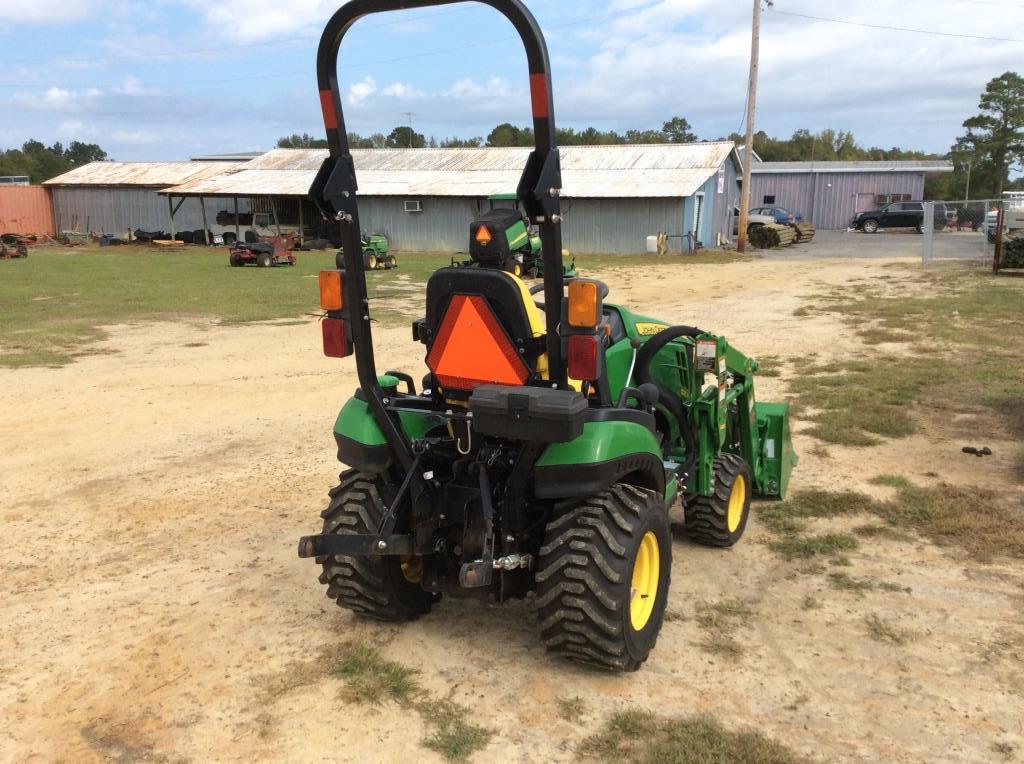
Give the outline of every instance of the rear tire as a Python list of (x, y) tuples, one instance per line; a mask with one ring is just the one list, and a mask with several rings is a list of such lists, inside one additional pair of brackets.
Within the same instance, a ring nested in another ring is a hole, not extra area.
[(714, 462), (714, 485), (712, 496), (698, 496), (685, 507), (685, 530), (692, 540), (703, 545), (724, 548), (732, 547), (742, 537), (749, 516), (750, 498), (753, 483), (749, 466), (740, 456), (723, 452)]
[(229, 262), (232, 267), (240, 267), (244, 265), (241, 255), (237, 253), (232, 253), (229, 257)]
[(662, 625), (670, 579), (672, 542), (667, 513), (657, 493), (624, 484), (616, 484), (599, 494), (564, 506), (564, 511), (547, 525), (536, 577), (541, 637), (549, 651), (575, 660), (618, 671), (636, 671), (654, 647)]
[(377, 268), (378, 261), (376, 256), (371, 251), (363, 251), (363, 259), (364, 269), (369, 271)]
[[(327, 586), (327, 596), (356, 614), (386, 621), (411, 621), (430, 611), (434, 596), (416, 584), (419, 558), (404, 561), (394, 556), (351, 557), (347, 556), (322, 556), (315, 559), (324, 568), (318, 580)], [(376, 533), (384, 513), (384, 504), (376, 484), (376, 476), (354, 471), (342, 472), (340, 484), (330, 491), (331, 503), (322, 513), (324, 533), (349, 534)]]

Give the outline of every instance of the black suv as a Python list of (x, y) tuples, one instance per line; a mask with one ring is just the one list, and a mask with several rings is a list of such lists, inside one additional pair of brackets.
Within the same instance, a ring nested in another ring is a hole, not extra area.
[[(891, 203), (879, 209), (857, 213), (851, 222), (850, 227), (868, 233), (874, 233), (883, 228), (915, 228), (919, 233), (923, 230), (924, 208), (922, 201), (900, 201)], [(933, 219), (935, 231), (945, 229), (947, 222), (947, 210), (944, 202), (935, 202)]]

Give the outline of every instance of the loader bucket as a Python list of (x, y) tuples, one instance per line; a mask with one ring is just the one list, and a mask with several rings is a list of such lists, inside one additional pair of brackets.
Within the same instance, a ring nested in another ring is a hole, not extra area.
[(767, 403), (759, 402), (755, 405), (762, 452), (762, 469), (761, 482), (763, 495), (784, 498), (787, 490), (791, 472), (798, 460), (792, 445), (789, 424), (789, 405), (785, 403)]

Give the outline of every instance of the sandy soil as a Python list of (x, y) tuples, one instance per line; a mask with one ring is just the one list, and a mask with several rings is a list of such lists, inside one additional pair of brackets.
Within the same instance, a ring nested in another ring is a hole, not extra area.
[[(742, 544), (727, 552), (695, 547), (677, 528), (668, 621), (653, 656), (640, 672), (623, 676), (601, 674), (548, 657), (538, 642), (533, 615), (523, 603), (496, 608), (445, 599), (428, 618), (401, 628), (360, 621), (325, 598), (312, 563), (295, 557), (296, 538), (318, 529), (318, 514), (338, 471), (330, 429), (337, 409), (355, 386), (353, 364), (321, 358), (315, 323), (234, 327), (167, 324), (113, 327), (107, 354), (87, 357), (62, 369), (0, 370), (0, 519), (3, 529), (0, 601), (0, 761), (307, 760), (376, 761), (437, 758), (419, 745), (424, 729), (419, 718), (390, 706), (375, 711), (338, 700), (339, 681), (317, 667), (316, 656), (326, 647), (355, 637), (380, 646), (386, 656), (417, 666), (428, 689), (476, 708), (476, 720), (497, 732), (478, 760), (572, 760), (577, 743), (614, 711), (637, 706), (668, 714), (710, 711), (729, 726), (750, 725), (819, 760), (986, 761), (1018, 758), (1024, 746), (1024, 573), (1017, 564), (976, 564), (922, 540), (872, 539), (851, 555), (850, 574), (894, 581), (911, 592), (870, 591), (863, 598), (830, 589), (824, 576), (803, 575), (769, 551), (755, 517)], [(794, 318), (807, 295), (882, 273), (880, 261), (761, 262), (683, 269), (671, 281), (643, 282), (634, 271), (607, 275), (613, 298), (657, 315), (718, 330), (750, 355), (835, 357), (864, 350), (853, 333), (832, 317)], [(880, 472), (900, 472), (925, 483), (936, 472), (950, 480), (1021, 490), (1011, 475), (1014, 444), (993, 439), (993, 459), (965, 459), (949, 436), (935, 431), (868, 450), (830, 447), (831, 458), (815, 457), (797, 422), (796, 446), (802, 457), (792, 486), (872, 490), (864, 481)], [(748, 600), (755, 615), (739, 632), (745, 651), (735, 660), (703, 653), (693, 605), (735, 596)], [(420, 369), (423, 354), (404, 328), (378, 331), (379, 366)], [(864, 618), (873, 613), (914, 633), (903, 646), (871, 640)], [(573, 725), (558, 718), (556, 699), (575, 694), (587, 699), (585, 719)], [(759, 379), (760, 400), (783, 396), (785, 377)], [(803, 609), (805, 596), (813, 595), (822, 607)]]

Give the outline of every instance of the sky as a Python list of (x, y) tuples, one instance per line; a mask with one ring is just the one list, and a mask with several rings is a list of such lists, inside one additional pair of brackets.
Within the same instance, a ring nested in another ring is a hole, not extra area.
[[(174, 160), (210, 153), (267, 150), (282, 136), (297, 132), (323, 136), (315, 76), (315, 53), (320, 31), (339, 3), (333, 0), (4, 0), (0, 2), (0, 149), (20, 146), (25, 140), (97, 142), (117, 161)], [(757, 128), (782, 138), (801, 128), (851, 130), (861, 144), (945, 152), (962, 131), (962, 120), (974, 114), (986, 81), (1008, 70), (1024, 70), (1024, 0), (778, 0), (763, 13)], [(742, 130), (745, 105), (752, 9), (751, 0), (526, 0), (546, 35), (552, 63), (556, 124), (565, 126), (623, 130), (656, 128), (675, 114), (687, 118), (701, 139), (714, 139)], [(369, 16), (359, 21), (345, 39), (339, 67), (347, 128), (361, 133), (386, 132), (409, 121), (427, 136), (485, 136), (498, 122), (531, 123), (525, 57), (512, 27), (496, 11), (476, 2)], [(910, 28), (935, 34), (875, 28), (866, 25)]]

